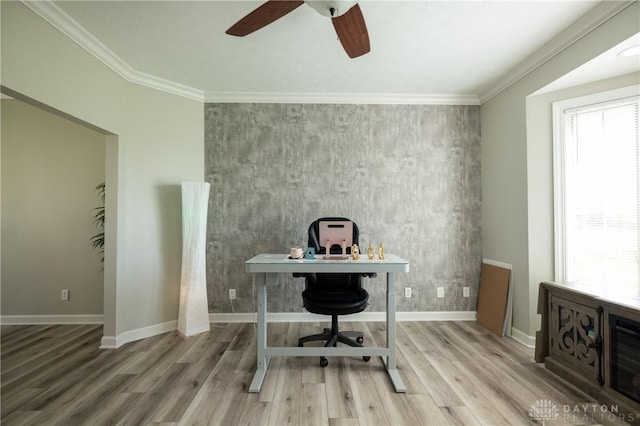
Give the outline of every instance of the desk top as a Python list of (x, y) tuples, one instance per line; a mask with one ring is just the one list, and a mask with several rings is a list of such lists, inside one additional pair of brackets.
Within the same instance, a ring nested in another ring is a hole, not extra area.
[(327, 260), (323, 259), (323, 255), (316, 256), (316, 259), (288, 259), (288, 255), (284, 254), (260, 254), (250, 259), (245, 262), (246, 271), (252, 273), (368, 273), (409, 272), (409, 262), (393, 254), (385, 254), (385, 260), (380, 260), (376, 258), (369, 260), (366, 255), (362, 256), (360, 260), (354, 260), (350, 259), (342, 260)]

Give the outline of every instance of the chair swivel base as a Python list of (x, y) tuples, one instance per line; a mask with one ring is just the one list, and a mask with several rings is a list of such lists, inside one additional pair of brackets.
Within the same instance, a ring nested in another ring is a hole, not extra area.
[[(298, 340), (298, 346), (303, 347), (305, 343), (313, 341), (325, 341), (324, 347), (336, 347), (339, 342), (354, 347), (363, 347), (364, 337), (362, 332), (356, 331), (338, 331), (337, 320), (332, 320), (332, 328), (324, 328), (322, 333), (303, 337)], [(328, 361), (326, 357), (320, 357), (320, 364), (322, 368), (328, 365)], [(363, 360), (367, 363), (370, 359), (370, 356), (363, 356)]]

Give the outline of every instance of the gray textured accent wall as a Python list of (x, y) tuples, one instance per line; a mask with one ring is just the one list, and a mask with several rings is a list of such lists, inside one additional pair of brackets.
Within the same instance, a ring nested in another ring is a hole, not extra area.
[[(410, 273), (397, 275), (398, 311), (475, 311), (481, 262), (480, 121), (480, 107), (474, 106), (276, 104), (205, 104), (205, 179), (211, 183), (207, 237), (207, 281), (210, 312), (231, 312), (227, 289), (237, 289), (236, 312), (253, 312), (252, 276), (244, 271), (244, 260), (260, 253), (287, 253), (290, 246), (306, 246), (307, 226), (317, 218), (325, 216), (346, 216), (359, 225), (361, 245), (384, 242), (387, 251), (408, 259), (411, 264)], [(300, 294), (304, 286), (303, 280), (281, 275), (278, 288), (270, 289), (269, 312), (301, 312), (302, 308)], [(384, 311), (384, 276), (364, 281), (371, 295), (369, 311)], [(412, 286), (413, 298), (404, 299), (402, 288)], [(471, 286), (471, 298), (462, 298), (462, 286)], [(445, 288), (445, 299), (436, 299), (436, 287)]]

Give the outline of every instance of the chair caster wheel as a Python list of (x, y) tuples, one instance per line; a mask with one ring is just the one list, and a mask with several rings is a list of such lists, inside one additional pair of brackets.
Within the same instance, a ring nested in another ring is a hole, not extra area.
[(325, 357), (321, 357), (320, 360), (320, 366), (324, 368), (325, 367), (328, 365), (328, 359)]
[(356, 340), (357, 343), (362, 344), (363, 344), (364, 340), (363, 337), (357, 337)]
[(370, 361), (371, 357), (369, 356), (363, 356), (363, 361), (368, 362)]

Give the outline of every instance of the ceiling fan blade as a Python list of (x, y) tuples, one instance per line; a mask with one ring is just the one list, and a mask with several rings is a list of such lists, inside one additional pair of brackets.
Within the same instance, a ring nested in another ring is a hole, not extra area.
[(358, 4), (356, 4), (346, 13), (332, 19), (333, 24), (338, 37), (343, 47), (350, 58), (354, 58), (365, 54), (370, 51), (369, 37), (363, 15)]
[(284, 16), (303, 4), (305, 1), (295, 1), (269, 0), (241, 19), (226, 31), (226, 34), (237, 36), (245, 36), (253, 32), (258, 30)]

